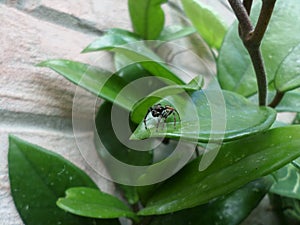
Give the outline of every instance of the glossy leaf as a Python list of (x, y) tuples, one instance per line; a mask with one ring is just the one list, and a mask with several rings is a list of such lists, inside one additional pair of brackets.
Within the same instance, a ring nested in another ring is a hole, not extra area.
[(162, 99), (167, 96), (179, 94), (188, 91), (194, 91), (200, 89), (199, 84), (196, 80), (192, 80), (192, 83), (187, 85), (172, 85), (164, 87), (154, 91), (140, 101), (134, 105), (131, 115), (131, 118), (133, 122), (138, 123), (144, 118), (145, 114), (146, 111), (147, 113), (148, 108), (152, 106), (156, 103)]
[(272, 182), (268, 179), (261, 179), (256, 181), (252, 182), (237, 190), (231, 193), (213, 200), (206, 204), (165, 215), (157, 216), (152, 219), (151, 225), (178, 225), (187, 224), (192, 225), (207, 224), (230, 225), (239, 225), (243, 219), (245, 219), (250, 213), (258, 204), (267, 192)]
[(139, 63), (145, 69), (155, 76), (161, 77), (176, 83), (177, 84), (184, 84), (184, 82), (165, 64), (161, 58), (156, 55), (153, 51), (149, 49), (146, 45), (153, 45), (157, 46), (158, 42), (154, 41), (154, 42), (146, 42), (140, 41), (136, 42), (129, 42), (126, 44), (120, 45), (119, 43), (115, 43), (114, 45), (110, 43), (106, 45), (106, 42), (102, 42), (101, 40), (97, 40), (84, 49), (83, 52), (91, 52), (103, 50), (109, 50), (113, 52), (121, 54), (133, 63)]
[(105, 71), (96, 67), (78, 62), (61, 59), (56, 59), (52, 60), (45, 61), (37, 65), (43, 67), (47, 67), (55, 71), (63, 76), (72, 82), (84, 88), (94, 94), (98, 96), (116, 104), (130, 111), (132, 105), (136, 102), (139, 98), (134, 91), (127, 89), (126, 94), (120, 95), (118, 96), (119, 93), (128, 83), (120, 77), (107, 71)]
[(181, 0), (184, 8), (185, 13), (199, 33), (211, 48), (219, 49), (220, 48), (227, 29), (225, 25), (218, 16), (209, 6), (202, 3), (198, 0)]
[(297, 113), (293, 121), (293, 124), (300, 124), (300, 113)]
[(188, 87), (189, 86), (194, 89), (196, 90), (200, 90), (204, 85), (204, 81), (203, 76), (199, 76), (201, 75), (195, 77), (188, 83)]
[[(99, 109), (96, 118), (96, 123), (97, 135), (94, 139), (97, 150), (111, 178), (117, 183), (129, 185), (131, 181), (135, 183), (135, 179), (130, 172), (130, 166), (143, 166), (150, 165), (153, 161), (153, 155), (151, 143), (147, 144), (129, 140), (129, 137), (131, 133), (130, 126), (128, 118), (129, 112), (108, 102), (104, 102)], [(125, 186), (121, 185), (121, 189), (125, 192), (135, 192), (135, 187)], [(143, 148), (143, 151), (133, 150)], [(127, 199), (130, 200), (136, 201), (132, 199)], [(126, 165), (130, 165), (127, 168)], [(129, 171), (126, 169), (129, 168)]]
[[(96, 148), (102, 156), (103, 163), (107, 162), (105, 160), (106, 151), (107, 151), (114, 157), (124, 163), (132, 165), (150, 165), (153, 161), (153, 155), (150, 148), (148, 152), (146, 151), (137, 151), (130, 148), (130, 143), (134, 142), (128, 140), (130, 135), (123, 131), (122, 137), (123, 135), (122, 141), (116, 134), (112, 124), (112, 104), (108, 102), (104, 102), (100, 107), (96, 117), (96, 125), (97, 133), (103, 145), (103, 147)], [(129, 204), (134, 204), (138, 202), (139, 198), (136, 188), (137, 187), (125, 185), (119, 184), (118, 186), (123, 194), (126, 198)], [(118, 117), (121, 118), (119, 122), (119, 127), (125, 127), (124, 123), (130, 122), (125, 120), (121, 119), (129, 113), (118, 107), (114, 106), (117, 111)], [(110, 169), (112, 177), (114, 177), (114, 169)], [(107, 168), (110, 168), (111, 164), (107, 163)], [(116, 171), (117, 176), (119, 176), (120, 172)], [(126, 133), (128, 136), (126, 138)], [(107, 148), (105, 150), (102, 148)], [(97, 145), (96, 138), (95, 140)]]
[(154, 40), (158, 37), (162, 30), (164, 26), (165, 18), (164, 12), (161, 7), (162, 4), (167, 2), (167, 0), (144, 0), (140, 1), (132, 0), (128, 0), (128, 6), (131, 19), (132, 25), (134, 29), (135, 33), (139, 34), (143, 39), (148, 40)]
[[(283, 97), (279, 103), (276, 107), (276, 111), (279, 112), (300, 112), (300, 89), (296, 89), (294, 90), (285, 92)], [(267, 99), (267, 103), (271, 103), (274, 98), (276, 94), (276, 90), (271, 87), (274, 85), (270, 85), (269, 88)], [(248, 98), (252, 103), (257, 104), (258, 104), (258, 94), (256, 94)]]
[[(262, 53), (264, 60), (269, 83), (273, 81), (277, 70), (280, 64), (289, 53), (291, 49), (298, 45), (300, 41), (300, 35), (292, 35), (300, 32), (300, 23), (291, 23), (291, 18), (297, 22), (300, 18), (300, 2), (292, 0), (277, 0), (268, 28), (262, 43)], [(218, 79), (223, 89), (237, 92), (245, 96), (249, 96), (257, 92), (256, 77), (248, 54), (242, 43), (238, 34), (238, 25), (237, 21), (229, 30), (225, 37), (220, 53), (217, 65), (218, 69)], [(261, 4), (257, 4), (253, 8), (251, 12), (252, 21), (254, 22), (257, 20)]]
[(140, 201), (143, 206), (146, 205), (146, 204), (148, 200), (152, 195), (157, 188), (159, 187), (160, 183), (157, 183), (155, 184), (143, 186), (138, 186), (137, 189), (139, 195)]
[(287, 165), (274, 173), (273, 175), (275, 178), (275, 182), (272, 186), (270, 190), (272, 193), (291, 198), (294, 198), (300, 200), (300, 169), (299, 167), (300, 159), (298, 159), (294, 161), (295, 162)]
[(296, 90), (285, 92), (284, 96), (280, 103), (279, 104), (276, 108), (277, 111), (282, 112), (300, 112), (300, 89), (296, 89)]
[(141, 40), (137, 35), (126, 30), (115, 28), (107, 30), (99, 39), (98, 39), (90, 44), (87, 48), (82, 51), (82, 53), (88, 52), (90, 48), (91, 49), (97, 48), (99, 50), (109, 50), (114, 48), (118, 46), (124, 45), (128, 43), (139, 41)]
[[(152, 163), (152, 155), (151, 148), (149, 148), (149, 151), (139, 151), (132, 149), (127, 146), (133, 146), (139, 142), (135, 141), (130, 141), (129, 137), (131, 133), (130, 130), (123, 129), (129, 124), (128, 117), (129, 112), (119, 107), (115, 106), (108, 102), (104, 102), (100, 107), (95, 120), (96, 124), (97, 133), (101, 141), (105, 148), (112, 156), (121, 161), (133, 165), (148, 165)], [(119, 120), (115, 122), (122, 131), (122, 137), (118, 136), (117, 135), (112, 123), (114, 120)], [(114, 107), (115, 113), (112, 115), (112, 107)], [(102, 151), (101, 148), (97, 150)], [(102, 155), (106, 154), (100, 153)]]
[(93, 218), (100, 218), (104, 219), (111, 218), (127, 217), (135, 219), (137, 218), (136, 214), (124, 203), (116, 197), (106, 193), (100, 191), (96, 189), (84, 187), (77, 187), (75, 188), (71, 188), (66, 191), (66, 197), (62, 198), (57, 201), (57, 205), (61, 208), (76, 215)]
[(299, 59), (300, 51), (300, 45), (299, 45), (293, 49), (287, 56), (280, 65), (276, 73), (275, 78), (275, 86), (277, 90), (281, 92), (285, 92), (300, 87), (300, 57)]
[(159, 40), (164, 41), (170, 41), (182, 38), (190, 35), (196, 32), (196, 29), (193, 27), (184, 27), (180, 25), (173, 25), (167, 27), (163, 30), (158, 38)]
[(289, 217), (296, 219), (296, 221), (300, 222), (300, 201), (296, 199), (284, 198), (282, 198), (283, 205), (283, 209), (284, 213), (285, 214)]
[[(162, 159), (157, 157), (153, 158), (159, 153), (170, 152), (174, 151), (174, 146), (170, 144), (166, 145), (162, 144), (157, 147), (157, 140), (133, 141), (128, 139), (132, 133), (131, 128), (135, 128), (135, 125), (129, 123), (129, 112), (111, 104), (112, 103), (106, 102), (101, 105), (96, 118), (96, 123), (97, 133), (94, 137), (94, 141), (101, 160), (109, 174), (110, 179), (113, 179), (116, 183), (133, 186), (153, 184), (152, 180), (156, 180), (157, 171), (167, 167), (172, 163), (171, 160), (162, 161)], [(125, 190), (122, 185), (121, 187), (124, 192), (136, 192), (135, 187), (125, 186)], [(173, 161), (177, 159), (174, 153), (175, 157), (170, 157)], [(169, 171), (172, 171), (171, 166), (168, 167)], [(156, 155), (153, 154), (155, 148)], [(153, 175), (154, 171), (156, 174)]]
[(66, 189), (78, 186), (84, 186), (93, 188), (97, 188), (94, 182), (81, 170), (60, 156), (56, 154), (12, 136), (9, 136), (9, 151), (8, 155), (9, 171), (9, 176), (12, 195), (17, 209), (24, 223), (28, 225), (41, 224), (47, 225), (60, 224), (70, 225), (97, 224), (118, 224), (118, 221), (112, 220), (106, 221), (82, 218), (70, 214), (60, 209), (56, 206), (56, 202), (59, 197), (63, 196)]
[(132, 63), (132, 61), (123, 55), (122, 54), (116, 53), (114, 56), (115, 67), (117, 71), (118, 75), (128, 82), (128, 83), (133, 81), (142, 77), (151, 76), (151, 74), (146, 70), (138, 63)]
[(281, 210), (283, 212), (281, 216), (281, 221), (285, 224), (298, 225), (300, 220), (300, 201), (297, 199), (291, 198), (275, 195), (270, 195), (272, 203), (271, 201), (273, 207), (274, 207), (274, 205), (277, 210)]
[(238, 140), (223, 144), (218, 154), (213, 162), (205, 171), (198, 171), (199, 163), (201, 157), (194, 160), (185, 167), (175, 176), (168, 180), (162, 185), (159, 188), (149, 200), (145, 208), (138, 213), (142, 215), (165, 214), (206, 203), (214, 198), (233, 191), (251, 181), (268, 174), (280, 168), (291, 161), (300, 156), (299, 148), (300, 144), (300, 126), (296, 126), (283, 127), (274, 129)]
[[(129, 59), (125, 56), (117, 53), (114, 58), (117, 71), (116, 73), (129, 84), (129, 83), (133, 84), (132, 82), (138, 80), (136, 79), (145, 78), (141, 84), (139, 82), (138, 86), (142, 86), (143, 91), (142, 92), (145, 96), (153, 91), (163, 87), (167, 85), (160, 79), (158, 77), (152, 76), (152, 74), (143, 68), (141, 64), (137, 63), (134, 63)], [(134, 89), (138, 90), (135, 86)]]
[[(141, 123), (130, 138), (135, 139), (143, 139), (151, 137), (159, 137), (184, 138), (188, 140), (196, 140), (206, 142), (210, 140), (216, 140), (223, 139), (227, 141), (267, 129), (271, 126), (275, 119), (276, 114), (274, 110), (268, 107), (259, 107), (241, 96), (231, 92), (226, 91), (222, 92), (210, 90), (204, 90), (202, 91), (197, 91), (191, 94), (191, 103), (188, 97), (181, 97), (171, 96), (164, 98), (174, 106), (179, 113), (180, 121), (175, 128), (172, 115), (166, 120), (165, 129), (161, 128), (157, 129), (157, 120), (151, 116), (147, 117), (147, 123), (148, 129), (146, 130), (142, 120), (142, 115), (146, 115), (147, 111), (142, 112), (138, 107), (135, 107), (131, 117), (137, 116), (133, 120), (140, 119)], [(149, 108), (153, 103), (154, 99), (149, 98)], [(146, 108), (141, 101), (141, 109)], [(226, 99), (223, 102), (222, 98)]]
[(138, 191), (136, 186), (132, 186), (119, 184), (118, 186), (129, 204), (133, 205), (139, 202), (139, 198)]

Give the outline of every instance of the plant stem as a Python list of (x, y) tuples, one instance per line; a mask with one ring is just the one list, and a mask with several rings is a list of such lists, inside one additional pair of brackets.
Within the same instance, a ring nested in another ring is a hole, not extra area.
[(263, 106), (266, 105), (267, 93), (267, 79), (264, 64), (260, 49), (260, 47), (256, 48), (256, 47), (251, 48), (250, 46), (247, 50), (248, 50), (252, 63), (253, 64), (257, 79), (258, 91), (259, 105)]
[(273, 100), (272, 101), (268, 106), (274, 108), (278, 105), (284, 96), (284, 93), (279, 91), (277, 91), (275, 96)]
[(263, 2), (259, 17), (257, 24), (253, 33), (252, 40), (254, 42), (261, 42), (261, 40), (262, 40), (268, 25), (274, 8), (276, 1), (277, 0), (263, 0)]
[(266, 105), (267, 89), (267, 78), (264, 64), (263, 59), (260, 48), (261, 42), (266, 30), (270, 20), (276, 0), (263, 0), (263, 3), (258, 21), (256, 26), (254, 29), (250, 20), (249, 15), (251, 11), (252, 0), (244, 0), (243, 3), (239, 0), (228, 0), (239, 22), (239, 34), (249, 54), (256, 74), (258, 89), (259, 101), (259, 105)]
[(246, 9), (240, 0), (228, 0), (228, 1), (232, 8), (239, 22), (240, 34), (242, 40), (246, 39), (246, 35), (247, 36), (253, 31), (253, 27), (249, 17)]
[(253, 1), (254, 0), (244, 0), (243, 3), (244, 6), (248, 14), (249, 16), (250, 14), (252, 5)]

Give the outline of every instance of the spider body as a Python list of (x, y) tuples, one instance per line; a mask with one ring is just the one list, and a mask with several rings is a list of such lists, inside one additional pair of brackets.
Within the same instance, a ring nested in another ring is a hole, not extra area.
[(144, 121), (145, 129), (149, 129), (147, 127), (146, 120), (150, 112), (153, 117), (157, 117), (159, 118), (156, 129), (157, 128), (158, 129), (161, 119), (164, 119), (164, 122), (166, 122), (166, 120), (172, 113), (174, 122), (174, 127), (176, 127), (176, 115), (174, 114), (177, 114), (179, 118), (179, 115), (176, 109), (168, 105), (162, 106), (164, 105), (158, 104), (156, 104), (149, 108), (147, 113), (144, 118)]

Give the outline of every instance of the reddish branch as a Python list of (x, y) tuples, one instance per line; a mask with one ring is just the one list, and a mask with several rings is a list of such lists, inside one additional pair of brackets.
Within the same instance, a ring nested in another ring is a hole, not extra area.
[(250, 56), (256, 75), (258, 87), (259, 105), (266, 105), (267, 89), (267, 78), (263, 59), (262, 57), (260, 48), (262, 40), (269, 23), (274, 7), (276, 0), (262, 0), (263, 2), (259, 18), (257, 23), (254, 28), (249, 17), (251, 10), (252, 0), (245, 0), (242, 2), (239, 0), (228, 0), (239, 22), (239, 33), (242, 40)]

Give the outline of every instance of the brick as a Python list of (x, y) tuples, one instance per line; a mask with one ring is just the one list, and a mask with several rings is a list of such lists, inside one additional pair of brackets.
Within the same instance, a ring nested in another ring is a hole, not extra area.
[[(58, 116), (71, 117), (72, 101), (76, 86), (71, 83), (59, 75), (47, 69), (34, 67), (36, 64), (44, 60), (55, 58), (63, 58), (72, 59), (78, 61), (95, 63), (96, 53), (90, 54), (80, 54), (80, 51), (96, 38), (95, 36), (86, 35), (79, 32), (36, 19), (15, 9), (0, 5), (2, 26), (0, 28), (0, 32), (6, 35), (1, 35), (1, 39), (2, 51), (0, 52), (1, 76), (0, 83), (1, 109), (11, 111)], [(109, 69), (110, 62), (103, 61), (103, 66)], [(87, 100), (90, 94), (86, 93)]]
[[(115, 1), (107, 0), (89, 0), (85, 1), (79, 0), (70, 0), (66, 1), (52, 0), (42, 0), (38, 1), (34, 0), (26, 0), (23, 6), (23, 9), (41, 18), (42, 18), (60, 23), (73, 19), (73, 25), (77, 26), (78, 24), (82, 27), (86, 25), (100, 30), (104, 30), (109, 28), (116, 27), (127, 29), (130, 29), (131, 25), (129, 21), (129, 15), (127, 11), (127, 1), (121, 0), (113, 0)], [(57, 19), (57, 15), (65, 15), (64, 19), (58, 18)], [(68, 20), (65, 16), (70, 15), (69, 16)]]

